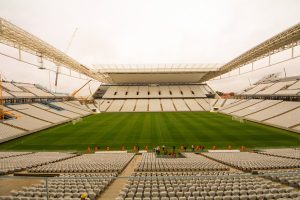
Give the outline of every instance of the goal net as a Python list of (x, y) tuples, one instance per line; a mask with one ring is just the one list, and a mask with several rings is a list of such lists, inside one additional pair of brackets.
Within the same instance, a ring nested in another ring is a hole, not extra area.
[(232, 120), (237, 121), (241, 122), (239, 123), (244, 123), (244, 119), (241, 117), (236, 116), (232, 116)]

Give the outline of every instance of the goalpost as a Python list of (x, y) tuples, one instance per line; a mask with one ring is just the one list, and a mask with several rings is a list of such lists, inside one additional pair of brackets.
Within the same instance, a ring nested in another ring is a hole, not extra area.
[(244, 119), (241, 117), (236, 116), (232, 116), (232, 120), (237, 121), (241, 122), (239, 123), (244, 123)]

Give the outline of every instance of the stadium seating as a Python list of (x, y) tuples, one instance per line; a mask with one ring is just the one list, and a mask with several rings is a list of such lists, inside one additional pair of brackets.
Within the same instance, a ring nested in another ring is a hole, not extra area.
[(35, 104), (30, 104), (34, 106), (45, 110), (56, 114), (61, 116), (66, 117), (70, 119), (72, 119), (81, 117), (81, 115), (70, 111), (65, 109), (61, 110), (57, 110), (48, 106), (48, 105), (37, 103), (33, 103)]
[(135, 111), (138, 112), (143, 112), (148, 111), (148, 101), (150, 100), (144, 99), (138, 99), (136, 104)]
[(173, 173), (169, 176), (165, 175), (161, 177), (153, 175), (149, 176), (143, 176), (139, 175), (131, 178), (121, 191), (117, 200), (147, 199), (148, 200), (152, 199), (159, 200), (157, 199), (168, 200), (219, 200), (240, 200), (271, 199), (277, 199), (281, 198), (288, 199), (296, 199), (299, 195), (298, 191), (291, 187), (283, 187), (279, 184), (263, 178), (247, 174), (233, 173), (227, 173), (229, 174), (202, 175), (202, 174), (186, 176), (173, 176)]
[(243, 109), (256, 104), (264, 100), (258, 99), (252, 99), (247, 101), (242, 102), (235, 106), (231, 107), (227, 109), (222, 109), (222, 111), (220, 112), (224, 113), (229, 114)]
[(121, 110), (121, 112), (133, 112), (135, 108), (136, 102), (138, 100), (134, 99), (129, 99), (125, 101), (123, 106)]
[(212, 170), (210, 171), (219, 170), (228, 170), (229, 168), (223, 165), (216, 162), (210, 160), (204, 157), (197, 155), (193, 153), (183, 153), (184, 158), (178, 158), (174, 159), (166, 158), (157, 158), (155, 154), (153, 153), (144, 153), (143, 152), (141, 161), (135, 171), (140, 172), (153, 172), (176, 171), (197, 171)]
[(68, 118), (63, 117), (59, 115), (52, 113), (36, 107), (29, 104), (17, 104), (15, 105), (8, 105), (8, 107), (18, 111), (20, 112), (36, 118), (41, 119), (48, 122), (55, 123), (63, 122), (68, 120)]
[(80, 199), (81, 195), (86, 192), (87, 196), (91, 200), (95, 200), (111, 183), (116, 175), (112, 173), (105, 173), (101, 174), (63, 174), (56, 178), (48, 178), (47, 182), (42, 180), (41, 183), (33, 185), (29, 187), (24, 187), (20, 190), (16, 191), (16, 190), (11, 191), (10, 196), (4, 196), (0, 197), (0, 199), (46, 199), (48, 194), (49, 199)]
[(122, 109), (123, 103), (124, 105), (125, 100), (114, 100), (110, 106), (107, 111), (110, 112), (118, 112)]
[(247, 116), (246, 118), (247, 118), (259, 121), (263, 121), (282, 114), (294, 109), (300, 106), (300, 102), (282, 102), (280, 103), (268, 108)]
[(17, 127), (27, 130), (38, 130), (43, 128), (44, 127), (48, 127), (52, 124), (51, 123), (41, 120), (34, 118), (17, 111), (9, 109), (10, 108), (5, 107), (5, 110), (9, 112), (15, 116), (16, 117), (15, 119), (5, 120), (3, 123), (11, 125)]
[(199, 105), (195, 99), (184, 99), (184, 100), (186, 104), (189, 108), (191, 111), (204, 111), (204, 109)]
[(300, 166), (300, 160), (291, 159), (279, 157), (270, 156), (261, 154), (245, 152), (241, 152), (237, 153), (204, 153), (202, 154), (210, 158), (218, 161), (227, 165), (232, 166), (241, 170), (247, 171), (256, 170), (281, 169), (279, 168), (299, 168)]
[(258, 153), (269, 155), (281, 157), (290, 158), (300, 159), (300, 149), (292, 148), (284, 148), (280, 149), (266, 149), (259, 152)]
[[(68, 110), (74, 113), (76, 113), (80, 115), (87, 115), (91, 114), (91, 113), (90, 109), (89, 111), (84, 109), (85, 108), (78, 108), (76, 107), (63, 102), (51, 102), (51, 104), (58, 106), (66, 110)], [(81, 107), (83, 107), (82, 105)]]
[(300, 170), (298, 169), (280, 169), (276, 170), (268, 170), (258, 171), (259, 174), (263, 177), (269, 179), (273, 181), (279, 182), (286, 185), (300, 189)]
[(108, 154), (86, 154), (69, 159), (54, 163), (37, 167), (29, 170), (30, 172), (41, 173), (41, 172), (46, 173), (84, 173), (115, 172), (120, 173), (132, 158), (133, 158), (134, 154), (130, 153), (125, 154), (121, 153), (110, 153)]
[(159, 99), (149, 99), (149, 111), (152, 112), (158, 112), (162, 111), (161, 103)]
[(0, 123), (0, 142), (7, 141), (9, 139), (17, 137), (24, 133), (25, 131), (11, 126), (8, 124), (4, 124)]
[(11, 157), (12, 157), (23, 155), (30, 154), (33, 152), (0, 152), (0, 159)]
[(233, 112), (231, 114), (235, 116), (243, 117), (250, 114), (255, 113), (261, 110), (265, 109), (281, 102), (283, 101), (279, 100), (265, 100), (258, 103), (248, 107), (244, 108), (244, 109)]
[(26, 154), (13, 157), (9, 157), (1, 159), (0, 160), (0, 175), (3, 174), (11, 173), (24, 170), (29, 169), (33, 167), (50, 163), (76, 156), (73, 154), (66, 153), (52, 152), (37, 152), (39, 153)]

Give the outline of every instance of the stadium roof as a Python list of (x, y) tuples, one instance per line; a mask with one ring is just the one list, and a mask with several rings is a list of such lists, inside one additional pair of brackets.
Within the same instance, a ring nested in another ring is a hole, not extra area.
[(222, 64), (212, 63), (199, 64), (195, 64), (189, 63), (191, 64), (148, 64), (126, 65), (119, 64), (113, 65), (93, 65), (97, 69), (95, 70), (100, 76), (104, 76), (109, 83), (119, 84), (142, 83), (194, 83), (201, 82), (202, 77), (209, 73), (218, 71)]

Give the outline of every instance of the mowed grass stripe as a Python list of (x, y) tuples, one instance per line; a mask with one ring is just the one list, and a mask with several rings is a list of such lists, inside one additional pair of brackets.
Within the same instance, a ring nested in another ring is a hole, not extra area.
[(209, 148), (215, 145), (219, 148), (227, 148), (228, 144), (238, 149), (242, 145), (248, 147), (270, 147), (293, 146), (299, 146), (300, 142), (298, 134), (275, 128), (251, 122), (240, 123), (236, 121), (231, 120), (231, 117), (217, 113), (201, 112), (162, 112), (158, 113), (103, 113), (86, 117), (80, 122), (74, 125), (67, 123), (23, 137), (0, 145), (0, 150), (73, 150), (84, 151), (89, 147), (99, 146), (103, 151), (107, 146), (113, 149), (120, 149), (123, 145), (128, 149), (139, 146), (141, 150), (147, 145), (149, 149), (158, 145), (165, 145), (169, 147), (175, 145), (178, 147), (182, 145), (190, 146), (203, 145)]

